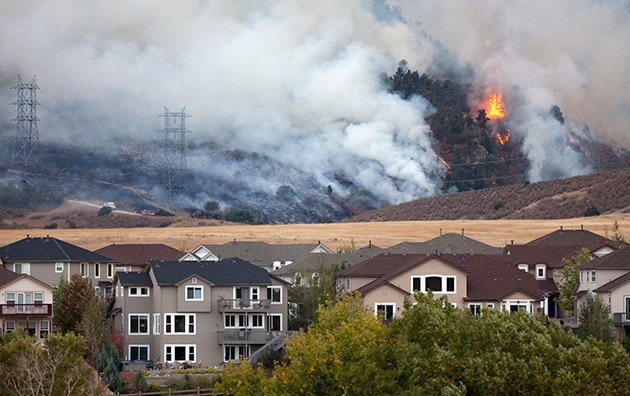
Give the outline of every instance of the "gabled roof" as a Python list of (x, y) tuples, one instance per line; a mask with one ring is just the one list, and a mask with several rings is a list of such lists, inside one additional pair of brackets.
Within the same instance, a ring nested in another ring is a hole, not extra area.
[(276, 270), (272, 271), (273, 274), (280, 276), (293, 276), (296, 272), (309, 273), (319, 271), (322, 267), (326, 269), (335, 266), (338, 268), (346, 268), (360, 262), (384, 252), (384, 250), (373, 245), (370, 245), (356, 250), (350, 253), (332, 254), (310, 254), (295, 262), (283, 266)]
[(565, 266), (563, 259), (567, 259), (571, 260), (579, 254), (582, 247), (578, 245), (507, 245), (504, 249), (503, 261), (515, 264), (525, 263), (531, 265), (539, 264), (541, 263), (545, 264), (550, 268), (562, 268)]
[(25, 274), (19, 274), (9, 270), (2, 266), (0, 266), (0, 287), (8, 285), (20, 279), (24, 278), (29, 279), (34, 282), (50, 290), (53, 290), (53, 287), (43, 282), (32, 276)]
[(585, 263), (580, 266), (580, 269), (624, 270), (630, 270), (630, 246), (627, 246), (603, 256), (595, 258), (589, 262)]
[(502, 248), (489, 245), (457, 233), (447, 233), (424, 242), (404, 242), (393, 246), (387, 249), (391, 253), (428, 254), (501, 254)]
[(181, 255), (180, 251), (167, 245), (159, 243), (154, 244), (112, 244), (96, 250), (94, 252), (111, 258), (121, 265), (143, 265), (147, 264), (149, 260), (177, 260)]
[(265, 269), (252, 264), (239, 258), (229, 258), (216, 261), (150, 261), (150, 267), (159, 285), (174, 285), (183, 279), (194, 275), (198, 276), (213, 284), (221, 286), (242, 285), (271, 285), (271, 280), (269, 274)]
[(599, 293), (603, 293), (610, 292), (619, 287), (624, 285), (630, 281), (630, 271), (623, 275), (593, 290), (594, 292)]
[(82, 248), (78, 246), (68, 243), (53, 237), (33, 237), (27, 236), (26, 238), (2, 247), (0, 247), (0, 258), (5, 262), (18, 262), (22, 261), (31, 262), (50, 262), (54, 261), (73, 262), (114, 262), (111, 258)]
[(252, 241), (239, 241), (235, 240), (221, 245), (201, 244), (219, 258), (230, 257), (238, 257), (251, 263), (260, 266), (271, 266), (274, 261), (290, 261), (295, 262), (300, 260), (310, 254), (327, 254), (332, 251), (319, 242), (316, 244), (269, 244), (264, 242)]
[(146, 271), (139, 271), (137, 272), (117, 272), (118, 282), (123, 286), (145, 286), (152, 287), (152, 282), (149, 275)]
[(591, 251), (595, 248), (603, 244), (608, 244), (613, 247), (615, 243), (611, 240), (602, 236), (582, 228), (578, 230), (569, 230), (562, 227), (560, 229), (542, 236), (527, 243), (529, 245), (553, 245), (557, 246), (562, 245), (568, 245), (584, 247)]
[(382, 253), (376, 256), (375, 256), (343, 270), (338, 273), (338, 277), (381, 277), (387, 275), (388, 277), (400, 269), (410, 264), (418, 263), (430, 256), (423, 254), (398, 254)]

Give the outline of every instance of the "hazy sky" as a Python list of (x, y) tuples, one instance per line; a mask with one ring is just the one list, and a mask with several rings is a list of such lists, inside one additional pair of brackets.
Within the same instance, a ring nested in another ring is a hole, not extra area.
[(197, 142), (210, 139), (225, 145), (259, 152), (309, 172), (325, 185), (335, 169), (343, 168), (357, 183), (396, 203), (437, 192), (442, 166), (435, 155), (424, 118), (432, 109), (421, 97), (408, 102), (386, 92), (378, 79), (381, 73), (393, 74), (400, 59), (407, 59), (410, 70), (428, 71), (434, 63), (436, 40), (455, 53), (462, 65), (469, 64), (474, 72), (474, 84), (481, 95), (494, 88), (518, 93), (521, 102), (511, 104), (511, 131), (522, 136), (532, 167), (529, 174), (531, 181), (584, 173), (576, 154), (566, 147), (566, 128), (547, 115), (551, 105), (557, 104), (577, 132), (587, 123), (595, 135), (630, 149), (630, 13), (627, 1), (560, 0), (519, 2), (491, 1), (393, 1), (401, 14), (383, 12), (384, 7), (371, 1), (207, 1), (115, 0), (106, 2), (21, 0), (0, 2), (0, 104), (0, 134), (13, 136), (14, 105), (17, 74), (28, 80), (37, 75), (41, 140), (92, 144), (110, 135), (113, 140), (155, 138), (164, 106), (176, 111), (186, 106), (188, 128)]

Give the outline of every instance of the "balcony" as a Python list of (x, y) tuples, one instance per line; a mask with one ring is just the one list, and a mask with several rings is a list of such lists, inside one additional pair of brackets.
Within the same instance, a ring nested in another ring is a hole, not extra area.
[(614, 325), (617, 326), (630, 326), (630, 313), (623, 312), (621, 313), (614, 313), (613, 315)]
[(0, 307), (0, 317), (23, 317), (28, 316), (33, 317), (38, 316), (43, 317), (47, 317), (52, 316), (52, 304), (2, 304)]
[(245, 311), (250, 312), (268, 312), (270, 309), (270, 300), (264, 299), (266, 300), (235, 299), (218, 299), (218, 312), (241, 312)]
[(219, 344), (265, 344), (276, 337), (281, 333), (276, 331), (272, 332), (261, 329), (260, 330), (247, 328), (248, 329), (240, 329), (220, 331), (217, 332), (217, 340)]

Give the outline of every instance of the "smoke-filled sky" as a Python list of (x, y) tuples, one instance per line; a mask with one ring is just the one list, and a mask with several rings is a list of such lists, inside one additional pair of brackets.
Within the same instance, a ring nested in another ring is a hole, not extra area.
[(460, 65), (470, 65), (480, 94), (494, 88), (518, 93), (519, 101), (510, 110), (511, 131), (524, 137), (524, 146), (532, 166), (529, 175), (532, 181), (584, 173), (576, 154), (566, 147), (566, 129), (547, 114), (551, 105), (559, 105), (568, 121), (580, 127), (588, 123), (594, 135), (630, 149), (630, 11), (627, 1), (562, 0), (517, 2), (436, 0), (432, 1), (400, 0), (389, 3), (399, 8), (390, 13), (382, 3), (367, 0), (319, 1), (211, 1), (111, 0), (106, 2), (21, 0), (0, 2), (0, 111), (0, 134), (13, 136), (15, 89), (18, 73), (27, 81), (37, 74), (40, 140), (91, 144), (108, 140), (155, 139), (164, 105), (175, 112), (185, 107), (190, 138), (199, 141), (213, 140), (228, 147), (255, 151), (310, 173), (324, 185), (333, 183), (331, 174), (341, 168), (358, 185), (393, 203), (437, 193), (443, 165), (436, 159), (425, 118), (432, 108), (422, 97), (407, 102), (387, 92), (379, 78), (382, 73), (393, 74), (401, 58), (407, 60), (409, 69), (426, 72), (435, 66), (436, 41), (456, 55)]

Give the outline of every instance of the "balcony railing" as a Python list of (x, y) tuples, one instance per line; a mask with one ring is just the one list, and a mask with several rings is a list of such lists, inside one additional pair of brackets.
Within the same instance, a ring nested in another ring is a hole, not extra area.
[(259, 330), (247, 328), (248, 329), (217, 331), (217, 341), (221, 344), (265, 344), (278, 336), (282, 332), (273, 331)]
[(4, 304), (0, 305), (0, 316), (52, 316), (52, 304), (37, 304)]
[(630, 313), (623, 312), (621, 313), (614, 313), (613, 315), (614, 325), (617, 326), (630, 326)]
[(265, 300), (237, 299), (218, 299), (218, 308), (219, 312), (236, 312), (240, 311), (257, 312), (265, 312), (269, 311), (270, 307), (270, 300), (265, 299)]

